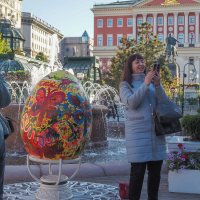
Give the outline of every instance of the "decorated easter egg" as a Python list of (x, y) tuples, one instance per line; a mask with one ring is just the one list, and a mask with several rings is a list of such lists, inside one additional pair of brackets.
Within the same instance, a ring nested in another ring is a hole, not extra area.
[(22, 112), (20, 130), (21, 136), (28, 154), (41, 159), (48, 159), (55, 160), (62, 159), (67, 160), (77, 158), (83, 150), (85, 145), (91, 134), (92, 114), (91, 106), (83, 88), (80, 82), (71, 73), (64, 71), (57, 71), (49, 74), (36, 84), (31, 94), (26, 101)]

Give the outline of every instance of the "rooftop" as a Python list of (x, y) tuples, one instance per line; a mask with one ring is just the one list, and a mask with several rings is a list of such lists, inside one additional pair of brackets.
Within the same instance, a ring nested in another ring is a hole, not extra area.
[(116, 6), (120, 5), (118, 6), (127, 5), (132, 5), (138, 2), (143, 1), (141, 0), (132, 0), (128, 1), (117, 1), (106, 4), (102, 3), (98, 4), (95, 4), (94, 7), (103, 6)]

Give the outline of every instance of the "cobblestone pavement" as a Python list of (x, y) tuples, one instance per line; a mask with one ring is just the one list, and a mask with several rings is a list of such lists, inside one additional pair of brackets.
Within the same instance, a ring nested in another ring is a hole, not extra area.
[[(160, 189), (159, 192), (159, 200), (200, 200), (200, 194), (194, 194), (178, 193), (174, 193), (168, 192), (168, 187), (167, 174), (165, 173), (162, 174)], [(118, 187), (119, 180), (120, 181), (128, 181), (129, 177), (127, 176), (107, 176), (107, 177), (89, 178), (84, 178), (84, 181), (91, 182), (109, 184), (107, 185), (112, 185)], [(142, 191), (141, 200), (147, 200), (147, 177), (145, 177), (145, 181), (144, 182)], [(83, 179), (79, 179), (77, 180), (81, 180)]]

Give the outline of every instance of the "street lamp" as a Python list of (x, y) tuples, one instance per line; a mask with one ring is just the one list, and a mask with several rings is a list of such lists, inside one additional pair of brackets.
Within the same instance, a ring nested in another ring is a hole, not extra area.
[(190, 80), (194, 81), (197, 77), (197, 73), (195, 65), (191, 62), (189, 62), (185, 64), (183, 68), (183, 81), (182, 82), (183, 92), (182, 107), (182, 114), (184, 114), (184, 110), (185, 102), (184, 101), (185, 97), (184, 99), (184, 94), (185, 90), (184, 92), (185, 88), (185, 79), (187, 76), (186, 72), (185, 74), (185, 69), (187, 65), (192, 66), (193, 66), (193, 68), (190, 72), (191, 75), (190, 76), (192, 75), (193, 78)]

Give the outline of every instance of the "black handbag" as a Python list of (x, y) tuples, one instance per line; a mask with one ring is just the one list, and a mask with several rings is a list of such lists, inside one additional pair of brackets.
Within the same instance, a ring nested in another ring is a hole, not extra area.
[(171, 134), (176, 133), (182, 131), (180, 120), (180, 118), (182, 118), (181, 110), (179, 108), (174, 102), (168, 99), (168, 100), (157, 104), (156, 109), (154, 113), (155, 131), (155, 132), (157, 136)]

